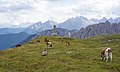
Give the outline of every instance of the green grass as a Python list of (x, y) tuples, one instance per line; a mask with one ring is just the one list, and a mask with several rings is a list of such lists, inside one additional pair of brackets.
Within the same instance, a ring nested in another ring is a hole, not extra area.
[[(85, 39), (77, 39), (62, 37), (55, 37), (45, 36), (37, 38), (27, 43), (22, 46), (21, 47), (8, 49), (9, 50), (0, 51), (0, 72), (120, 72), (120, 35), (109, 35), (105, 36), (99, 36), (91, 38)], [(100, 60), (100, 52), (102, 48), (106, 48), (104, 47), (111, 47), (113, 50), (113, 62), (104, 62)], [(47, 48), (44, 42), (44, 38), (48, 38), (53, 44), (53, 48), (49, 49), (48, 52), (48, 56), (41, 56), (42, 51)], [(65, 45), (65, 41), (69, 41), (71, 42), (71, 46), (67, 46)], [(39, 43), (35, 42), (38, 40), (42, 41)], [(61, 40), (62, 38), (64, 41), (63, 43)]]

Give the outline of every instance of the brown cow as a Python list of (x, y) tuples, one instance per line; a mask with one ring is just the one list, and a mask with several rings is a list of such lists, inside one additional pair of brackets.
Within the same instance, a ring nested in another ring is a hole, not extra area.
[(46, 37), (44, 41), (46, 42), (50, 42), (49, 41)]
[(40, 40), (35, 41), (38, 42), (40, 42)]
[(71, 45), (69, 41), (66, 41), (66, 46), (70, 46)]
[(16, 47), (20, 47), (21, 45), (22, 44), (17, 44)]

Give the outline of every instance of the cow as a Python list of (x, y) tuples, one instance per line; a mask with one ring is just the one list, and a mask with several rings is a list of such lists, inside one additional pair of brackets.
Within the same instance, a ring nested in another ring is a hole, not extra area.
[(46, 37), (44, 41), (46, 42), (50, 42), (49, 41)]
[(44, 40), (47, 46), (47, 48), (52, 48), (53, 45), (52, 44), (46, 37), (45, 40)]
[(66, 46), (70, 46), (71, 45), (69, 41), (66, 41)]
[(45, 50), (42, 52), (42, 56), (47, 56), (48, 54), (48, 52), (49, 51)]
[(52, 48), (52, 46), (53, 46), (51, 42), (46, 42), (47, 48)]
[(22, 44), (17, 44), (16, 47), (20, 47), (21, 45)]
[(100, 54), (101, 55), (101, 59), (102, 61), (106, 61), (107, 63), (108, 59), (110, 59), (112, 63), (112, 49), (108, 47), (108, 48), (103, 49)]
[(40, 42), (40, 40), (35, 41), (38, 42)]

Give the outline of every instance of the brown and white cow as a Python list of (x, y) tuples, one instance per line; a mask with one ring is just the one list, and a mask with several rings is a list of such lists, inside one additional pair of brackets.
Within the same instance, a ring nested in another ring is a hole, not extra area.
[(46, 37), (45, 40), (44, 40), (46, 44), (47, 48), (52, 48), (53, 45), (52, 44)]
[(103, 49), (101, 52), (101, 60), (106, 61), (107, 62), (109, 58), (112, 62), (112, 49), (108, 47), (108, 48)]
[(53, 46), (51, 42), (46, 42), (47, 48), (52, 48), (52, 46)]

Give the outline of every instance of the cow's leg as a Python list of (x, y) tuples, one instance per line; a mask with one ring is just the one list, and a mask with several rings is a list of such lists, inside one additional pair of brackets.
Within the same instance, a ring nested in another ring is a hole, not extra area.
[(109, 57), (107, 51), (105, 54), (106, 62), (107, 62)]
[(47, 48), (49, 48), (49, 45), (47, 41), (46, 44)]
[(107, 60), (106, 59), (106, 57), (103, 57), (103, 61)]
[(112, 52), (111, 54), (110, 52), (109, 57), (112, 63)]

